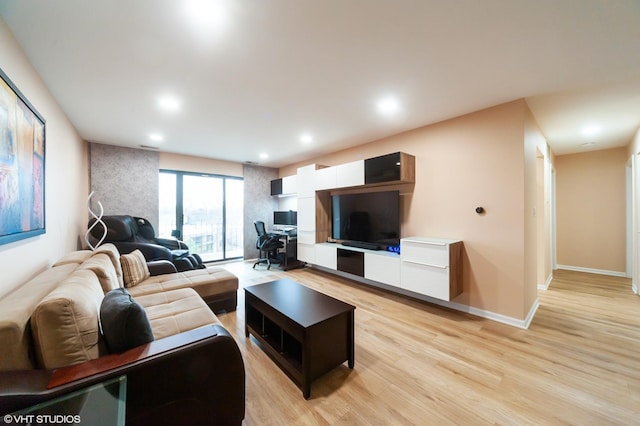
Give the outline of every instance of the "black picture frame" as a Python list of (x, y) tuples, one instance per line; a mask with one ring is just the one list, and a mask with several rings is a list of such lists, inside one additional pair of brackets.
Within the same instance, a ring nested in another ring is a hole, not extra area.
[(6, 244), (46, 233), (45, 184), (46, 134), (46, 121), (0, 68), (0, 245)]

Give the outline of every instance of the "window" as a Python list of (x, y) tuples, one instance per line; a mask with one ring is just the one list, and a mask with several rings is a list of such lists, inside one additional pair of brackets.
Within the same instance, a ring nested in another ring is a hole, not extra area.
[(159, 176), (159, 236), (164, 237), (177, 236), (187, 244), (192, 252), (200, 255), (205, 262), (243, 257), (243, 179), (233, 177), (162, 170)]

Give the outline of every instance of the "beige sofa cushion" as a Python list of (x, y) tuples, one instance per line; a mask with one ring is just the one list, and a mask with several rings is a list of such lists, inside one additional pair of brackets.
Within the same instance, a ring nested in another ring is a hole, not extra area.
[(29, 324), (30, 317), (40, 301), (57, 286), (60, 281), (67, 277), (79, 266), (74, 263), (67, 263), (44, 271), (0, 299), (0, 371), (23, 370), (36, 368), (33, 357), (31, 331)]
[(95, 273), (87, 269), (79, 269), (63, 281), (37, 305), (31, 317), (31, 328), (34, 340), (37, 361), (40, 368), (51, 369), (78, 363), (97, 358), (106, 352), (100, 337), (98, 321), (100, 305), (103, 298), (103, 292), (102, 287)]
[(128, 289), (137, 301), (138, 296), (185, 288), (193, 288), (202, 298), (206, 299), (212, 296), (238, 290), (238, 278), (233, 274), (221, 267), (210, 267), (205, 269), (198, 269), (177, 273), (152, 276), (136, 286)]
[(54, 263), (52, 267), (54, 267), (69, 264), (74, 264), (78, 265), (85, 261), (93, 255), (93, 252), (90, 250), (80, 250), (78, 251), (74, 251), (67, 254)]
[(89, 270), (95, 273), (98, 278), (104, 294), (105, 294), (114, 289), (120, 287), (118, 278), (109, 255), (105, 253), (97, 253), (82, 263), (78, 268), (80, 270)]
[(110, 259), (115, 270), (116, 275), (119, 283), (119, 287), (124, 287), (123, 274), (120, 259), (120, 254), (116, 246), (111, 243), (107, 243), (100, 246), (96, 249), (94, 253), (103, 253), (107, 255)]
[(175, 290), (135, 297), (135, 300), (144, 307), (150, 322), (155, 340), (210, 324), (219, 324), (219, 321), (206, 304), (195, 291), (189, 288)]

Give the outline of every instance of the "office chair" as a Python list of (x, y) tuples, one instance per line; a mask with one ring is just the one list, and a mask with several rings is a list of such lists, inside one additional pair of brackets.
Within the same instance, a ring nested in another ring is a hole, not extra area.
[(266, 263), (267, 265), (267, 269), (270, 269), (272, 263), (281, 263), (277, 253), (279, 249), (284, 247), (284, 243), (280, 239), (278, 235), (266, 233), (264, 222), (260, 221), (254, 221), (254, 226), (256, 230), (257, 234), (256, 247), (259, 251), (259, 257), (253, 266), (254, 270), (256, 265)]

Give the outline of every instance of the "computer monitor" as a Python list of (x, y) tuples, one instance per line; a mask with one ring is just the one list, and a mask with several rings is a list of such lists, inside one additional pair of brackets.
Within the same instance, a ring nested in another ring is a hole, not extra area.
[(283, 226), (287, 227), (290, 226), (297, 226), (297, 212), (290, 210), (288, 211), (274, 211), (274, 222), (273, 220), (274, 225)]

